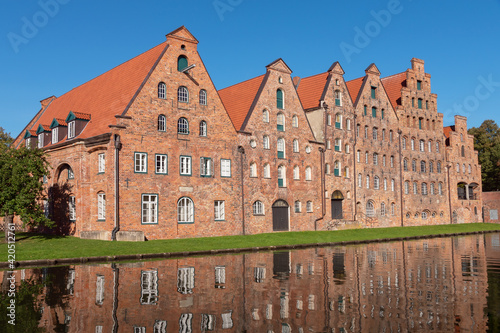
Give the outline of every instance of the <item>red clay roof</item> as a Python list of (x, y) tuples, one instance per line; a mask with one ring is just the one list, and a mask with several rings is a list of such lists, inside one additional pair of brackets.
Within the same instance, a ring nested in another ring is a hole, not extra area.
[(51, 130), (50, 125), (41, 125), (44, 130), (45, 131), (46, 131), (50, 132)]
[(301, 79), (298, 87), (297, 92), (301, 101), (304, 110), (319, 107), (320, 102), (327, 80), (329, 72), (325, 72), (312, 76)]
[(59, 119), (55, 118), (55, 119), (58, 124), (59, 125), (63, 126), (67, 126), (67, 124), (65, 120), (66, 119)]
[(446, 126), (448, 127), (444, 127), (443, 130), (445, 137), (448, 138), (450, 137), (450, 133), (454, 131), (455, 131), (455, 126)]
[(355, 103), (364, 79), (366, 77), (362, 77), (346, 82), (346, 85), (348, 89), (350, 96), (353, 102), (354, 103)]
[(40, 117), (31, 127), (36, 130), (40, 124), (51, 124), (54, 118), (59, 119), (66, 119), (71, 110), (78, 118), (90, 120), (78, 138), (87, 138), (110, 132), (108, 125), (116, 124), (115, 115), (122, 114), (166, 46), (165, 42), (95, 78), (73, 89), (54, 100)]
[(246, 118), (251, 106), (262, 83), (265, 74), (254, 78), (234, 85), (223, 89), (219, 91), (219, 95), (236, 130), (240, 130)]
[(394, 109), (399, 105), (401, 105), (401, 89), (406, 86), (406, 71), (401, 73), (395, 74), (381, 79), (383, 85), (386, 91), (390, 101)]

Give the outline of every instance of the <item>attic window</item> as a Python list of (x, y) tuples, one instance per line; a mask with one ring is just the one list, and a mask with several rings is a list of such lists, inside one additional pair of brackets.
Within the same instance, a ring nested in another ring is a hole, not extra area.
[(278, 83), (283, 83), (283, 80), (281, 76), (280, 76), (278, 80), (280, 82)]
[(186, 47), (183, 43), (181, 46), (182, 51), (183, 49), (184, 51)]
[(371, 87), (371, 98), (374, 99), (376, 98), (376, 87), (372, 86)]
[(75, 122), (74, 120), (68, 123), (68, 139), (70, 139), (74, 137), (75, 135)]
[(183, 55), (182, 55), (178, 57), (178, 71), (182, 71), (183, 70), (187, 67), (188, 67), (188, 62), (187, 58)]
[(418, 80), (417, 81), (417, 90), (421, 90), (422, 81)]
[(44, 134), (43, 132), (39, 134), (38, 135), (38, 148), (43, 148), (44, 144)]

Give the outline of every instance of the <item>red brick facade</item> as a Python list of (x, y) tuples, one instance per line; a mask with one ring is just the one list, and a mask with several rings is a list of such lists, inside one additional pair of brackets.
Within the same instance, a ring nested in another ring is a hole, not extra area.
[(149, 239), (251, 234), (276, 231), (322, 230), (355, 226), (368, 227), (475, 222), (482, 220), (480, 167), (473, 146), (473, 138), (466, 133), (466, 118), (456, 117), (454, 126), (443, 129), (442, 116), (436, 109), (436, 96), (430, 90), (430, 75), (425, 73), (423, 60), (412, 59), (412, 69), (383, 79), (374, 63), (367, 68), (363, 77), (345, 83), (343, 69), (337, 61), (324, 73), (301, 79), (291, 77), (291, 70), (281, 58), (266, 66), (266, 74), (217, 91), (197, 51), (198, 41), (183, 26), (168, 35), (165, 42), (59, 97), (42, 100), (42, 108), (14, 142), (18, 146), (28, 141), (35, 148), (41, 135), (52, 167), (47, 183), (49, 215), (58, 222), (59, 232), (106, 239), (129, 232)]

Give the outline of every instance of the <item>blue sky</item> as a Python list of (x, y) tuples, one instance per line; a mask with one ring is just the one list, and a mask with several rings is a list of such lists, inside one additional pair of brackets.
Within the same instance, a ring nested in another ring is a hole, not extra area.
[(204, 0), (194, 1), (149, 0), (145, 1), (47, 0), (35, 1), (3, 0), (0, 15), (0, 126), (16, 137), (40, 108), (39, 101), (52, 95), (58, 96), (164, 41), (166, 34), (184, 24), (200, 42), (198, 48), (217, 90), (264, 73), (266, 65), (278, 58), (283, 58), (294, 72), (293, 76), (305, 77), (326, 71), (334, 61), (339, 61), (345, 71), (346, 81), (362, 76), (369, 64), (375, 63), (384, 77), (405, 71), (413, 57), (425, 60), (425, 70), (432, 75), (432, 91), (438, 95), (438, 111), (444, 114), (444, 125), (453, 125), (453, 114), (467, 115), (469, 127), (477, 127), (486, 119), (493, 119), (500, 126), (500, 19), (500, 0), (466, 1), (397, 0), (319, 1)]

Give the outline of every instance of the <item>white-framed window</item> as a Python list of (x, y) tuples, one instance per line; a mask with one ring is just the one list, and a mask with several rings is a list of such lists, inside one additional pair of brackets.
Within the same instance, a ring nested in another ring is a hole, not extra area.
[(179, 332), (186, 333), (192, 332), (192, 322), (193, 314), (191, 313), (182, 313), (179, 320)]
[(157, 154), (155, 155), (156, 161), (156, 166), (155, 173), (158, 174), (167, 174), (168, 172), (168, 156), (163, 154)]
[(439, 183), (438, 186), (438, 193), (439, 195), (443, 195), (443, 188), (442, 183)]
[(348, 154), (350, 153), (350, 145), (349, 144), (345, 144), (345, 153)]
[(350, 171), (349, 167), (346, 166), (344, 169), (344, 176), (345, 178), (349, 178), (350, 176)]
[(435, 149), (438, 154), (440, 151), (440, 144), (438, 140), (436, 143), (436, 149)]
[(225, 201), (220, 200), (216, 200), (214, 203), (214, 212), (215, 220), (217, 221), (221, 221), (225, 220)]
[(95, 329), (95, 333), (102, 333), (103, 331), (103, 326), (101, 325), (96, 325)]
[(338, 177), (341, 176), (341, 162), (338, 160), (337, 159), (334, 163), (334, 176)]
[(370, 187), (370, 177), (368, 174), (366, 177), (366, 188), (369, 189)]
[(201, 91), (200, 89), (199, 98), (199, 104), (202, 105), (207, 105), (207, 94), (206, 90), (202, 89)]
[(340, 90), (336, 90), (334, 91), (335, 105), (338, 106), (342, 106), (342, 95)]
[(178, 223), (194, 223), (194, 204), (190, 197), (183, 197), (181, 198), (180, 198), (177, 205), (178, 211)]
[(428, 152), (432, 152), (432, 142), (430, 139), (428, 142)]
[(166, 333), (167, 321), (163, 320), (156, 320), (154, 324), (153, 331), (153, 333)]
[(27, 149), (31, 149), (31, 138), (26, 138), (25, 143), (25, 145)]
[(406, 142), (407, 138), (405, 137), (403, 137), (402, 140), (402, 149), (406, 149)]
[(294, 180), (299, 180), (300, 178), (300, 170), (299, 166), (294, 166), (293, 172), (293, 176)]
[(76, 221), (76, 201), (75, 196), (69, 196), (68, 208), (69, 216), (69, 220), (72, 221)]
[(284, 114), (280, 112), (280, 113), (277, 114), (277, 130), (280, 131), (285, 131), (285, 118)]
[(258, 176), (257, 168), (257, 164), (255, 162), (251, 162), (253, 163), (250, 163), (250, 177), (252, 177), (253, 178)]
[(98, 156), (98, 172), (100, 173), (104, 173), (105, 171), (105, 153), (99, 153)]
[(135, 154), (134, 152), (134, 163), (135, 167), (134, 169), (136, 173), (146, 173), (147, 171), (147, 153), (140, 152), (136, 152)]
[(395, 189), (395, 179), (391, 179), (391, 191), (393, 191), (394, 193)]
[(186, 87), (182, 86), (178, 88), (178, 102), (184, 103), (188, 103), (189, 101), (189, 95), (188, 90)]
[(385, 141), (385, 136), (386, 130), (384, 129), (382, 129), (382, 141)]
[(206, 121), (201, 121), (200, 123), (199, 130), (199, 134), (200, 136), (205, 137), (207, 136), (207, 125)]
[(435, 194), (435, 187), (434, 183), (431, 183), (430, 186), (430, 194), (433, 195)]
[(437, 173), (441, 173), (441, 163), (439, 160), (437, 163)]
[(295, 213), (300, 213), (301, 211), (301, 202), (297, 200), (298, 201), (295, 201), (294, 205)]
[(368, 139), (368, 126), (365, 126), (364, 131), (364, 138), (367, 139)]
[(260, 201), (258, 200), (253, 203), (253, 215), (264, 215), (264, 204)]
[(420, 152), (424, 152), (425, 150), (425, 144), (424, 140), (420, 140), (419, 143), (419, 148)]
[(182, 294), (192, 294), (195, 284), (195, 268), (193, 267), (180, 267), (182, 268), (178, 268), (177, 281), (177, 291)]
[(387, 191), (387, 180), (385, 177), (383, 180), (383, 187), (384, 191)]
[(325, 166), (325, 174), (330, 174), (331, 172), (331, 168), (329, 163), (326, 163)]
[(413, 184), (413, 194), (418, 194), (418, 184), (419, 183), (415, 182)]
[(374, 217), (375, 215), (375, 210), (373, 201), (369, 200), (366, 204), (366, 216), (369, 217)]
[(338, 129), (342, 129), (342, 115), (339, 113), (338, 112), (335, 116), (335, 128)]
[(375, 127), (374, 126), (372, 133), (373, 140), (377, 140), (378, 138), (378, 129)]
[(105, 220), (106, 216), (106, 197), (105, 193), (101, 193), (103, 192), (97, 194), (98, 212), (98, 220)]
[(191, 174), (191, 157), (189, 156), (180, 156), (180, 175), (185, 175), (190, 176)]
[(73, 120), (68, 123), (68, 139), (70, 139), (74, 137), (75, 137), (75, 121)]
[(428, 194), (427, 189), (427, 183), (423, 182), (421, 185), (421, 193), (422, 195), (426, 195)]
[(142, 194), (142, 218), (141, 220), (143, 224), (154, 224), (158, 223), (158, 195), (154, 194)]
[(202, 314), (201, 321), (201, 332), (212, 331), (216, 330), (215, 329), (216, 323), (216, 317), (215, 315), (207, 314)]
[(309, 166), (307, 166), (305, 170), (305, 179), (306, 181), (310, 181), (312, 178), (312, 168)]
[(158, 131), (165, 132), (166, 130), (166, 116), (162, 114), (158, 116)]
[(350, 131), (351, 129), (351, 121), (350, 119), (346, 119), (346, 129)]
[(299, 151), (299, 141), (296, 139), (294, 139), (293, 142), (293, 151), (294, 153), (298, 153)]
[(221, 314), (222, 320), (222, 329), (229, 329), (233, 327), (233, 322), (231, 317), (232, 313), (230, 310), (229, 312)]
[(286, 168), (282, 165), (281, 164), (278, 168), (278, 186), (281, 187), (286, 187)]
[(58, 132), (59, 128), (58, 127), (54, 127), (51, 131), (52, 135), (52, 144), (54, 144), (58, 142)]
[(405, 181), (404, 184), (404, 192), (405, 194), (409, 194), (409, 181)]
[(342, 149), (342, 140), (339, 138), (335, 138), (334, 143), (334, 149), (336, 152), (340, 152), (342, 151), (341, 147)]
[(263, 109), (263, 122), (265, 123), (269, 123), (269, 112), (266, 108), (264, 111)]
[(141, 295), (140, 304), (151, 304), (153, 305), (157, 303), (158, 295), (158, 272), (155, 270), (148, 271), (141, 271)]
[(360, 172), (358, 175), (358, 187), (362, 188), (360, 187), (362, 187), (362, 175)]
[(284, 159), (285, 157), (285, 140), (282, 138), (278, 138), (277, 143), (277, 148), (278, 158), (280, 159)]
[(263, 148), (266, 149), (270, 149), (270, 145), (269, 136), (265, 135), (263, 137)]
[(158, 98), (163, 99), (167, 98), (166, 97), (166, 84), (164, 82), (160, 82), (158, 85)]
[(307, 201), (306, 206), (306, 210), (308, 213), (312, 213), (313, 211), (313, 205), (312, 201)]
[(187, 119), (183, 117), (182, 117), (178, 119), (177, 126), (177, 133), (180, 134), (189, 134), (189, 124)]
[(378, 190), (380, 187), (380, 181), (378, 176), (375, 176), (374, 179), (374, 189)]
[(367, 152), (365, 152), (365, 163), (368, 164), (369, 162), (369, 153)]
[(295, 114), (292, 118), (292, 126), (296, 128), (298, 127), (298, 118)]
[(103, 304), (104, 296), (105, 284), (104, 286), (105, 280), (105, 279), (103, 275), (97, 275), (96, 284), (96, 305), (101, 305)]
[(426, 171), (426, 163), (425, 161), (421, 161), (421, 173), (425, 173)]
[(264, 173), (263, 171), (264, 178), (269, 178), (271, 177), (270, 172), (270, 166), (267, 162), (265, 165), (264, 163)]
[(378, 153), (373, 153), (373, 163), (374, 165), (378, 165)]
[(330, 114), (328, 114), (327, 117), (327, 125), (330, 126), (331, 126), (332, 120), (332, 118)]
[(391, 156), (390, 159), (390, 166), (393, 167), (394, 167), (394, 156)]
[(44, 144), (44, 135), (45, 135), (43, 131), (42, 133), (38, 134), (38, 148), (43, 148)]
[(221, 159), (221, 177), (231, 177), (231, 160), (229, 159)]
[(208, 177), (212, 176), (212, 158), (202, 157), (200, 159), (200, 176), (204, 177)]
[(380, 208), (380, 214), (381, 216), (385, 216), (386, 214), (385, 204), (386, 203), (382, 202)]
[(360, 150), (357, 150), (356, 155), (356, 160), (359, 164), (360, 160)]
[(68, 168), (68, 177), (66, 178), (70, 179), (74, 179), (74, 173), (72, 169), (70, 168)]
[(411, 150), (414, 151), (415, 149), (415, 140), (413, 137), (410, 142), (411, 142)]
[(215, 269), (215, 288), (221, 289), (225, 289), (226, 273), (225, 266), (216, 266)]

